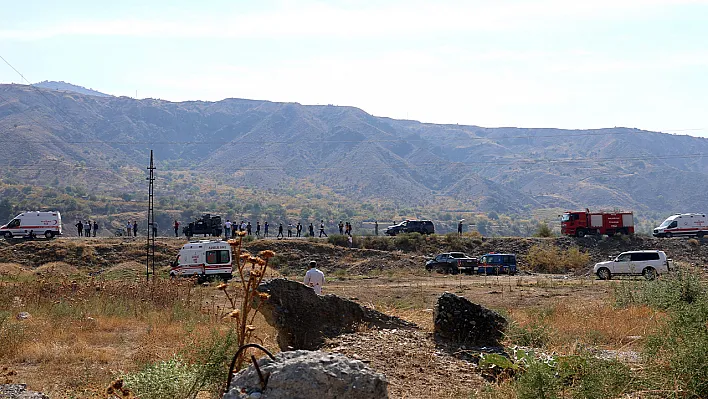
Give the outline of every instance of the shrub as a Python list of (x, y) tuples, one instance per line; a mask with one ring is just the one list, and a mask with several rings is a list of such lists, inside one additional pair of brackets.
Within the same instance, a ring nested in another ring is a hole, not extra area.
[(544, 222), (545, 223), (540, 223), (537, 228), (537, 230), (534, 236), (539, 237), (545, 237), (545, 238), (554, 236), (553, 232), (551, 228), (548, 224)]
[(135, 373), (128, 374), (123, 377), (126, 387), (130, 389), (136, 396), (143, 399), (184, 398), (192, 397), (196, 393), (193, 388), (197, 385), (198, 370), (196, 366), (187, 364), (177, 355), (170, 359), (153, 363), (146, 366), (141, 370)]
[(586, 266), (590, 260), (590, 254), (581, 251), (576, 247), (572, 247), (565, 251), (552, 244), (536, 244), (530, 248), (525, 260), (533, 271), (551, 273), (560, 273), (577, 270)]
[(394, 240), (394, 244), (395, 248), (404, 251), (414, 251), (421, 247), (424, 243), (422, 235), (419, 233), (406, 233), (397, 235)]
[(700, 244), (699, 240), (695, 239), (696, 238), (692, 238), (688, 240), (689, 247), (690, 246), (696, 248), (700, 246)]

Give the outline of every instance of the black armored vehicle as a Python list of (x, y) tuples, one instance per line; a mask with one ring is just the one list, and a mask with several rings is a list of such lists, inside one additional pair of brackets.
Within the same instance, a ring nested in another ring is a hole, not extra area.
[(191, 237), (197, 235), (212, 236), (217, 237), (222, 235), (222, 226), (221, 217), (217, 215), (205, 214), (202, 217), (184, 227), (182, 231), (186, 237)]

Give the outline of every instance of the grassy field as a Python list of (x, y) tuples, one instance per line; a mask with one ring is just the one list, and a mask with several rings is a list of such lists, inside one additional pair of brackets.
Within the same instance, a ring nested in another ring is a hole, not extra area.
[[(395, 359), (376, 360), (374, 351), (354, 353), (364, 358), (372, 356), (371, 366), (389, 372), (391, 397), (424, 398), (433, 396), (450, 398), (613, 397), (621, 396), (690, 398), (708, 394), (703, 378), (708, 317), (705, 284), (700, 278), (702, 272), (692, 269), (690, 274), (647, 282), (641, 279), (598, 281), (593, 278), (562, 275), (496, 276), (446, 276), (395, 269), (373, 270), (366, 274), (330, 273), (324, 290), (417, 323), (425, 334), (433, 331), (433, 310), (437, 296), (447, 290), (503, 313), (511, 321), (504, 344), (510, 348), (521, 346), (555, 357), (552, 365), (526, 359), (519, 370), (484, 379), (485, 370), (474, 368), (471, 363), (436, 355), (438, 350), (424, 334), (408, 353), (402, 348)], [(121, 377), (128, 387), (172, 386), (174, 390), (140, 397), (217, 397), (226, 377), (226, 365), (237, 348), (239, 330), (231, 311), (241, 306), (238, 298), (232, 304), (223, 291), (234, 292), (240, 284), (237, 277), (227, 288), (217, 283), (199, 284), (191, 280), (156, 279), (146, 283), (141, 263), (123, 262), (92, 278), (78, 264), (51, 262), (34, 269), (9, 262), (0, 265), (0, 382), (21, 382), (54, 398), (81, 398), (106, 397), (110, 383)], [(455, 373), (475, 376), (456, 382), (452, 388), (447, 380), (409, 378), (442, 361)], [(275, 331), (258, 315), (249, 326), (253, 340), (276, 352)], [(595, 380), (606, 372), (616, 384), (611, 390)], [(596, 384), (596, 397), (579, 388)], [(539, 385), (549, 385), (548, 397), (539, 393)], [(265, 277), (280, 277), (277, 270), (269, 269)], [(600, 352), (609, 360), (595, 360)], [(300, 274), (288, 276), (300, 280)]]

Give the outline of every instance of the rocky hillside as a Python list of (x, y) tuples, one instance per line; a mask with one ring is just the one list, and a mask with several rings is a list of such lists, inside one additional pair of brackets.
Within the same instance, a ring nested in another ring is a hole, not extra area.
[(92, 190), (119, 192), (133, 189), (142, 182), (149, 149), (154, 149), (161, 172), (185, 172), (216, 176), (226, 185), (267, 189), (288, 189), (297, 191), (304, 186), (322, 186), (349, 197), (369, 200), (388, 199), (404, 204), (424, 204), (445, 198), (461, 201), (471, 209), (512, 213), (535, 208), (620, 208), (660, 212), (706, 211), (708, 198), (696, 188), (708, 186), (708, 139), (621, 128), (590, 130), (527, 129), (428, 124), (377, 117), (356, 108), (231, 99), (214, 102), (173, 102), (151, 99), (136, 100), (124, 97), (104, 97), (18, 85), (0, 85), (0, 129), (4, 138), (0, 150), (5, 178), (41, 185), (92, 185)]

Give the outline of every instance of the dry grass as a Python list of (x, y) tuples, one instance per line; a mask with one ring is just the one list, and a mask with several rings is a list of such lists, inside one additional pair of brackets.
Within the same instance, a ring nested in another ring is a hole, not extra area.
[(50, 262), (40, 266), (34, 270), (34, 274), (41, 275), (45, 274), (53, 276), (75, 276), (81, 274), (78, 268), (67, 263), (63, 262)]
[[(123, 373), (137, 370), (146, 363), (169, 358), (177, 353), (189, 359), (213, 332), (224, 333), (233, 328), (233, 321), (221, 317), (225, 305), (221, 294), (214, 285), (202, 286), (188, 280), (157, 280), (153, 282), (109, 280), (70, 280), (65, 278), (58, 281), (33, 280), (0, 282), (0, 316), (4, 314), (4, 322), (0, 322), (0, 366), (8, 366), (17, 371), (12, 381), (27, 383), (29, 388), (42, 391), (54, 398), (91, 398), (101, 396), (112, 379)], [(274, 332), (260, 316), (253, 321), (257, 337), (272, 349), (278, 348), (273, 339)], [(14, 316), (21, 311), (29, 312), (32, 317), (26, 320), (17, 320)], [(46, 270), (69, 269), (56, 264), (47, 266)], [(130, 264), (123, 268), (132, 269)]]
[(14, 263), (0, 263), (0, 276), (4, 276), (15, 277), (29, 275), (30, 273), (26, 268), (18, 264)]

